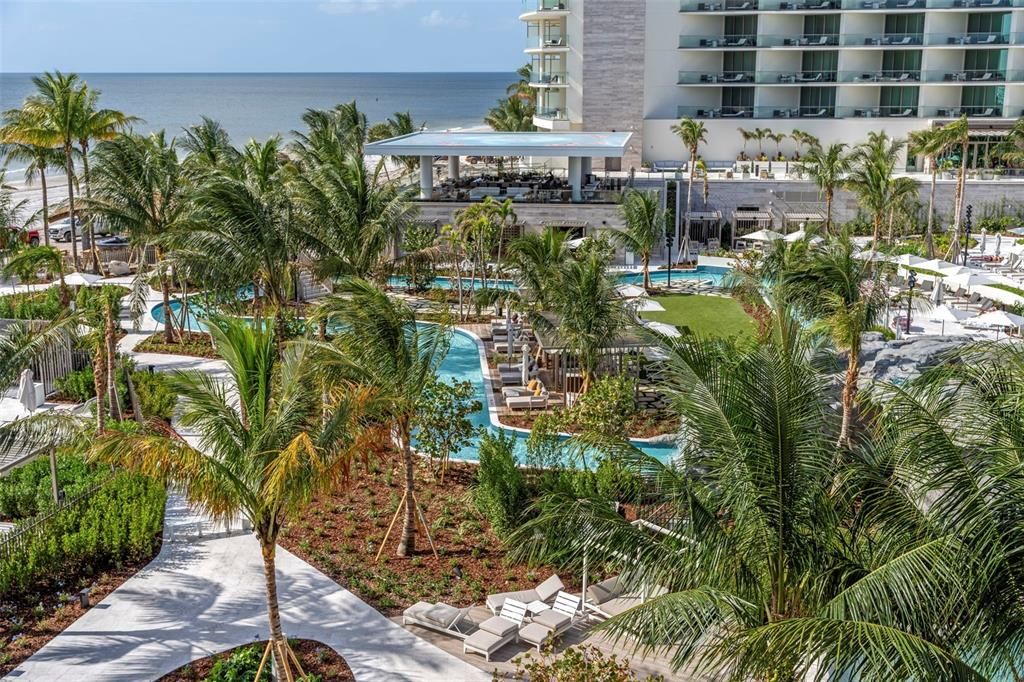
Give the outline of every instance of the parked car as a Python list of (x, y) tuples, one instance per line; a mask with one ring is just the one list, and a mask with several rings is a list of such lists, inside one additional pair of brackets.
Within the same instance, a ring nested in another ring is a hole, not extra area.
[(20, 241), (31, 246), (37, 246), (42, 242), (40, 230), (34, 229), (21, 229), (14, 226), (8, 226), (8, 228), (0, 234), (0, 248), (6, 249), (16, 241)]
[(96, 246), (101, 249), (108, 248), (122, 248), (130, 246), (130, 240), (123, 236), (118, 235), (116, 236), (108, 237), (96, 240)]
[[(51, 240), (58, 241), (66, 241), (70, 242), (72, 237), (72, 226), (71, 217), (49, 224), (49, 233)], [(76, 218), (74, 224), (76, 234), (80, 235), (82, 226), (80, 219)]]

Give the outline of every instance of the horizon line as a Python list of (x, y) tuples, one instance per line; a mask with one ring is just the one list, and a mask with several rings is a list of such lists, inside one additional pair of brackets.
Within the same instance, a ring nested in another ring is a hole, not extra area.
[[(101, 71), (66, 69), (52, 69), (48, 71), (62, 71), (66, 73), (101, 75), (395, 75), (418, 74), (499, 74), (516, 73), (514, 68), (507, 71), (396, 71)], [(35, 75), (47, 72), (47, 70), (35, 71), (0, 71), (0, 75)]]

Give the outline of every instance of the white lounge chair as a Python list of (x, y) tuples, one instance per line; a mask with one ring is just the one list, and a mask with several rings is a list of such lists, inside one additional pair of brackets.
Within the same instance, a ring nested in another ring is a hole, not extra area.
[(533, 589), (493, 594), (487, 597), (486, 605), (493, 613), (498, 614), (507, 599), (516, 600), (528, 603), (538, 601), (549, 603), (560, 591), (564, 589), (564, 585), (557, 575), (552, 575)]
[(547, 408), (549, 395), (547, 390), (543, 389), (539, 395), (534, 394), (511, 397), (506, 397), (505, 401), (508, 408), (513, 410), (518, 409), (543, 410)]
[(525, 618), (527, 607), (526, 603), (512, 598), (504, 599), (499, 615), (493, 616), (479, 625), (479, 629), (464, 640), (464, 653), (474, 652), (482, 654), (487, 662), (493, 654), (506, 644), (516, 638)]
[(460, 609), (444, 603), (432, 603), (420, 601), (406, 609), (403, 613), (403, 625), (412, 624), (464, 639), (469, 635), (465, 631), (471, 623), (466, 619), (470, 609), (466, 608)]
[(642, 594), (638, 592), (626, 592), (624, 584), (620, 577), (615, 577), (588, 587), (586, 597), (585, 608), (605, 618), (610, 618), (618, 615), (642, 603), (647, 599), (663, 595), (668, 591), (661, 587), (656, 588), (648, 594)]
[(539, 652), (542, 645), (550, 636), (560, 634), (571, 627), (580, 609), (581, 598), (562, 591), (558, 593), (552, 607), (533, 614), (531, 622), (520, 629), (518, 636), (518, 640), (535, 646)]

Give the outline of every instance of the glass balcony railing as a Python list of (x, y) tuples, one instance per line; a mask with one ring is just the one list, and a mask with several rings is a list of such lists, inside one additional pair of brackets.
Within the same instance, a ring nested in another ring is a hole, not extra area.
[(914, 118), (918, 116), (919, 108), (917, 105), (906, 105), (902, 106), (881, 106), (841, 107), (836, 109), (836, 118)]
[(535, 35), (528, 35), (526, 41), (525, 49), (529, 50), (550, 49), (565, 48), (568, 44), (568, 40), (567, 36), (563, 34), (557, 35), (552, 34), (541, 36)]
[(679, 12), (688, 12), (801, 11), (822, 12), (830, 10), (913, 10), (920, 11), (928, 9), (1003, 9), (1024, 7), (1024, 0), (680, 0)]
[(1003, 116), (1003, 106), (995, 103), (994, 105), (945, 107), (921, 107), (921, 116), (926, 117), (949, 118), (958, 118), (965, 115), (971, 118), (998, 118)]
[(680, 5), (680, 12), (704, 12), (727, 11), (755, 11), (759, 9), (759, 0), (720, 0), (716, 1), (694, 0), (681, 0)]
[(567, 113), (564, 108), (552, 107), (540, 107), (535, 112), (536, 117), (549, 120), (567, 120)]
[(523, 0), (522, 5), (522, 12), (564, 11), (568, 9), (568, 0)]
[(962, 33), (930, 33), (925, 36), (925, 45), (952, 45), (975, 46), (998, 45), (1008, 44), (1013, 36), (1019, 38), (1020, 34), (998, 33), (970, 33), (964, 32)]
[(838, 81), (845, 83), (862, 83), (885, 84), (915, 83), (921, 80), (923, 73), (919, 70), (888, 70), (866, 71), (847, 70), (838, 72)]
[(976, 69), (974, 70), (960, 70), (956, 71), (942, 70), (930, 70), (923, 72), (923, 81), (931, 83), (939, 82), (952, 83), (961, 83), (967, 85), (975, 85), (989, 83), (997, 83), (1009, 81), (1020, 81), (1024, 76), (1024, 71), (992, 69), (990, 70)]
[(725, 85), (743, 83), (753, 83), (755, 78), (754, 72), (742, 71), (716, 72), (684, 71), (679, 71), (677, 84), (714, 84)]
[(840, 4), (839, 0), (781, 0), (764, 9), (787, 11), (818, 11), (835, 10), (840, 9)]
[(758, 37), (754, 35), (730, 36), (697, 36), (681, 35), (679, 38), (679, 48), (749, 48), (757, 46)]
[(785, 35), (758, 35), (759, 45), (771, 47), (805, 47), (834, 46), (839, 44), (839, 34), (805, 34), (801, 36)]
[(807, 71), (759, 71), (757, 74), (757, 82), (764, 84), (783, 84), (812, 85), (816, 83), (832, 83), (836, 82), (836, 72), (829, 72), (819, 71), (815, 72)]
[(532, 73), (530, 79), (530, 83), (534, 85), (564, 85), (566, 82), (566, 73), (563, 71), (558, 72)]
[(843, 33), (839, 44), (848, 46), (861, 45), (887, 47), (916, 46), (924, 45), (925, 35), (920, 33), (894, 34), (881, 34), (875, 33), (869, 34)]
[(701, 119), (718, 118), (752, 118), (754, 114), (754, 106), (723, 106), (709, 105), (704, 107), (686, 106), (680, 106), (677, 110), (677, 117), (682, 118), (697, 118)]
[(835, 106), (805, 106), (783, 107), (776, 106), (768, 107), (756, 107), (754, 113), (754, 118), (834, 118), (836, 113)]

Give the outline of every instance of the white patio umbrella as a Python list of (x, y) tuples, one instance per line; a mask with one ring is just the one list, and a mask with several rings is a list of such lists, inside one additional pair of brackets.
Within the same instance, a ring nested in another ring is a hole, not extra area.
[(65, 284), (69, 286), (92, 286), (103, 277), (100, 275), (78, 272), (73, 272), (64, 276)]
[(995, 310), (975, 317), (972, 322), (974, 325), (1000, 329), (1009, 328), (1015, 328), (1019, 330), (1024, 326), (1024, 317), (1001, 310)]
[(981, 231), (979, 246), (979, 252), (984, 255), (987, 243), (987, 231), (984, 227)]
[(589, 237), (580, 238), (569, 240), (566, 243), (567, 248), (571, 250), (575, 250), (582, 246), (586, 241)]
[(529, 382), (530, 353), (530, 349), (529, 345), (524, 343), (522, 346), (521, 371), (521, 386), (527, 386)]
[(977, 271), (965, 266), (944, 262), (939, 265), (939, 271), (944, 277), (948, 277), (972, 273), (976, 273)]
[(1001, 253), (1001, 249), (1002, 235), (997, 233), (996, 238), (994, 254), (997, 257), (999, 257)]
[(852, 257), (858, 260), (876, 262), (888, 261), (888, 256), (880, 251), (872, 250), (868, 250), (866, 251), (861, 251)]
[(751, 233), (739, 236), (736, 238), (742, 240), (768, 242), (784, 239), (784, 235), (781, 234), (772, 230), (763, 229)]
[(674, 326), (666, 323), (654, 321), (642, 321), (642, 326), (650, 330), (671, 338), (677, 338), (682, 336), (681, 332)]
[(943, 266), (949, 266), (953, 264), (939, 259), (933, 259), (929, 260), (924, 260), (914, 265), (917, 268), (934, 272), (939, 272)]
[(619, 295), (624, 298), (638, 298), (646, 295), (646, 292), (643, 287), (633, 284), (623, 284), (615, 287)]
[(32, 413), (36, 407), (36, 396), (32, 370), (26, 369), (20, 374), (17, 396), (18, 400), (28, 413)]
[(946, 283), (951, 286), (962, 287), (969, 293), (972, 287), (995, 284), (997, 282), (990, 277), (974, 272), (967, 272), (950, 276), (945, 278)]
[(941, 326), (940, 335), (944, 335), (944, 328), (946, 323), (959, 323), (974, 316), (969, 311), (952, 308), (950, 305), (942, 305), (933, 309), (929, 314), (929, 320), (935, 322), (940, 322)]
[(915, 266), (926, 261), (922, 258), (913, 254), (901, 254), (890, 259), (892, 263), (905, 266)]

